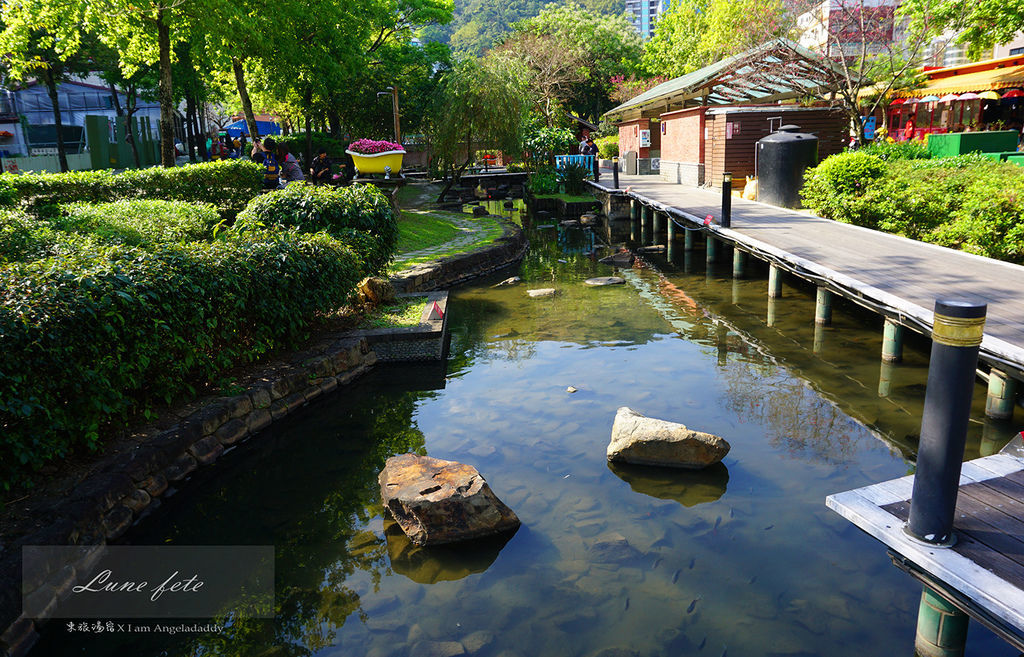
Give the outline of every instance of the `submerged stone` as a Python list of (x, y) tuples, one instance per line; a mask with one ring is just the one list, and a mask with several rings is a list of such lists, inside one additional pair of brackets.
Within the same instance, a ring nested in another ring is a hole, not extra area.
[(625, 284), (625, 279), (613, 276), (608, 276), (606, 277), (596, 277), (585, 280), (585, 284), (591, 286), (607, 286)]
[(536, 298), (549, 297), (555, 296), (557, 292), (555, 288), (543, 288), (539, 289), (527, 290), (527, 294), (532, 298)]
[(730, 445), (723, 438), (706, 433), (692, 430), (681, 424), (647, 417), (627, 407), (620, 407), (617, 412), (613, 425), (611, 439), (607, 449), (607, 460), (638, 464), (685, 468), (703, 468), (721, 461), (729, 453)]
[(520, 522), (516, 514), (497, 498), (478, 471), (470, 465), (413, 454), (403, 454), (389, 458), (378, 478), (383, 502), (401, 528), (414, 544), (421, 546), (451, 543), (501, 533), (518, 528)]

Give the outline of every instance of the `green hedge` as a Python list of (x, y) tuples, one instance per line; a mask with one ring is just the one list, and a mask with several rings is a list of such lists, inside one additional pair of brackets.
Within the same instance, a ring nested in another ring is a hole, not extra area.
[(0, 209), (0, 266), (14, 262), (26, 262), (64, 254), (70, 254), (102, 246), (100, 241), (91, 235), (71, 234), (54, 229), (52, 225), (29, 216), (20, 210)]
[(96, 448), (103, 428), (150, 409), (155, 402), (193, 392), (188, 382), (206, 380), (237, 363), (247, 361), (302, 337), (318, 315), (337, 309), (347, 298), (362, 274), (358, 256), (348, 247), (327, 234), (253, 232), (236, 239), (163, 246), (149, 251), (134, 247), (110, 246), (0, 267), (0, 459), (0, 479), (6, 489), (23, 479), (29, 470), (79, 447)]
[(1015, 262), (1024, 262), (1024, 230), (1019, 226), (1024, 209), (1024, 169), (1012, 164), (994, 162), (974, 154), (948, 158), (928, 159), (891, 158), (887, 161), (870, 152), (855, 152), (832, 156), (807, 173), (801, 193), (805, 206), (823, 217), (885, 231), (989, 257)]
[[(330, 134), (317, 131), (310, 132), (312, 138), (313, 156), (315, 157), (320, 148), (325, 148), (329, 158), (336, 162), (341, 161), (345, 156), (345, 151), (351, 140), (345, 140), (331, 136)], [(285, 144), (297, 158), (304, 157), (306, 145), (306, 132), (273, 136), (277, 142)]]
[(610, 135), (612, 136), (601, 137), (594, 140), (599, 150), (599, 157), (603, 159), (610, 159), (619, 156), (619, 135)]
[(149, 199), (184, 202), (201, 202), (215, 205), (223, 218), (230, 220), (262, 191), (262, 168), (256, 163), (246, 160), (228, 160), (224, 161), (194, 164), (167, 169), (156, 167), (136, 170), (132, 168), (116, 175), (109, 170), (35, 174), (0, 174), (0, 202), (17, 203), (34, 214), (45, 215), (56, 205), (84, 202), (89, 203), (110, 202), (125, 199)]
[[(367, 275), (382, 273), (390, 262), (397, 246), (398, 232), (397, 219), (384, 193), (373, 185), (353, 185), (343, 188), (292, 184), (281, 190), (274, 191), (255, 198), (237, 218), (233, 229), (240, 232), (274, 227), (295, 228), (303, 232), (325, 231), (341, 239), (354, 242), (367, 265)], [(360, 232), (374, 239), (361, 239)]]
[(96, 204), (80, 203), (63, 206), (50, 220), (54, 227), (67, 232), (88, 233), (107, 243), (118, 243), (133, 246), (142, 246), (191, 241), (208, 241), (221, 218), (213, 205), (202, 203), (187, 203), (153, 200), (123, 200), (118, 202)]

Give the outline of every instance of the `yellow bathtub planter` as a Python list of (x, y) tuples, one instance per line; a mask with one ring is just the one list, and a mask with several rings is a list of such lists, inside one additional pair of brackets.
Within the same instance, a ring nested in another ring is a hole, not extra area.
[[(361, 140), (352, 143), (346, 151), (347, 154), (351, 155), (358, 174), (383, 174), (388, 178), (392, 173), (396, 174), (401, 171), (403, 158), (405, 152), (399, 144), (390, 142), (375, 142), (371, 140)], [(360, 152), (366, 150), (378, 151), (372, 153)], [(382, 149), (389, 147), (386, 151)]]

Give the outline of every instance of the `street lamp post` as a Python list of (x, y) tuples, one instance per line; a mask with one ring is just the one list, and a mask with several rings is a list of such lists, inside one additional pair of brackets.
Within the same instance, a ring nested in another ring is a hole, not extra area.
[(395, 143), (401, 144), (398, 93), (397, 86), (388, 86), (385, 91), (377, 92), (377, 97), (388, 95), (392, 96)]

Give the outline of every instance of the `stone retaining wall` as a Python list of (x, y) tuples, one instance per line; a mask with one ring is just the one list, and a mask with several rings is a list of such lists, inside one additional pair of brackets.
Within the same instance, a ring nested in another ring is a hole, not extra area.
[[(367, 340), (381, 362), (401, 362), (443, 360), (447, 357), (450, 335), (447, 329), (448, 316), (447, 311), (448, 294), (445, 290), (426, 293), (427, 300), (422, 312), (419, 325), (415, 326), (375, 329), (359, 331), (358, 335)], [(440, 318), (431, 318), (431, 312), (435, 303), (442, 314)], [(422, 296), (418, 293), (401, 294), (400, 297)]]
[[(365, 373), (378, 359), (365, 338), (346, 337), (324, 344), (318, 349), (296, 355), (291, 365), (279, 369), (239, 395), (212, 400), (177, 423), (131, 450), (115, 456), (77, 486), (63, 503), (54, 508), (48, 526), (4, 548), (0, 569), (0, 628), (6, 628), (0, 636), (0, 651), (9, 657), (25, 655), (38, 639), (38, 630), (46, 618), (32, 619), (18, 616), (21, 605), (21, 545), (66, 545), (99, 546), (124, 534), (154, 500), (166, 494), (198, 468), (214, 463), (225, 451), (302, 406)], [(75, 564), (65, 564), (45, 578), (40, 577), (36, 588), (27, 594), (43, 598), (36, 608), (54, 608), (47, 600), (68, 591), (75, 574)], [(85, 548), (79, 566), (95, 556)]]
[(518, 261), (525, 255), (528, 245), (526, 237), (521, 228), (496, 216), (503, 227), (503, 234), (491, 245), (477, 249), (468, 253), (451, 256), (433, 262), (415, 266), (399, 273), (391, 278), (396, 291), (400, 293), (430, 291), (448, 288), (491, 273)]

